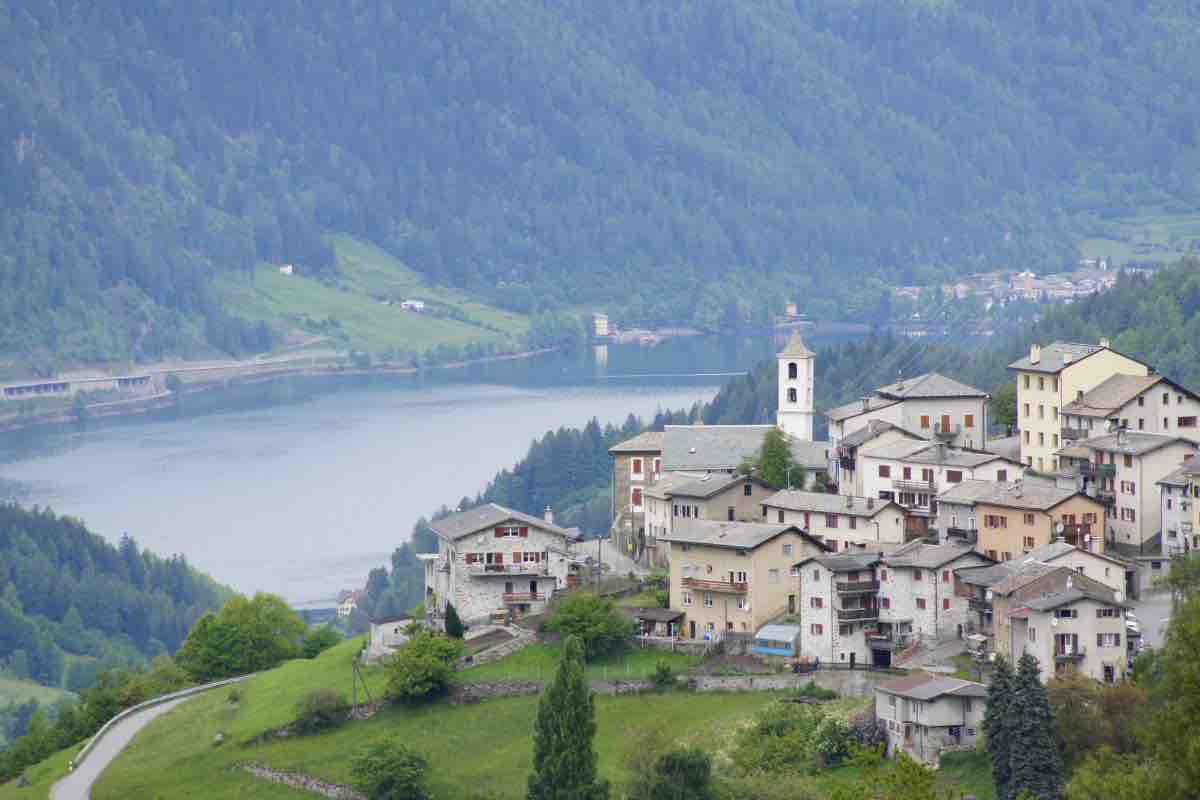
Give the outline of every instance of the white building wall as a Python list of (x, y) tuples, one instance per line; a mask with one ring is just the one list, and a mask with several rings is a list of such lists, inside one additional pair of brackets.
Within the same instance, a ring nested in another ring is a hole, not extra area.
[[(1027, 620), (1014, 619), (1011, 627), (1016, 653), (1029, 653), (1039, 660), (1041, 678), (1044, 683), (1056, 674), (1055, 635), (1076, 634), (1079, 648), (1084, 654), (1081, 659), (1071, 662), (1081, 673), (1099, 681), (1105, 680), (1105, 666), (1112, 666), (1113, 681), (1122, 681), (1126, 671), (1126, 629), (1124, 615), (1118, 608), (1115, 617), (1096, 618), (1096, 610), (1103, 605), (1087, 598), (1069, 605), (1078, 610), (1078, 616), (1070, 619), (1056, 617), (1052, 612), (1039, 612), (1031, 614)], [(1115, 645), (1097, 646), (1097, 633), (1117, 636)], [(1036, 632), (1032, 640), (1028, 634), (1031, 628)]]
[[(778, 397), (777, 424), (786, 434), (802, 441), (813, 441), (815, 360), (811, 357), (778, 356)], [(790, 367), (794, 363), (796, 370), (796, 378), (790, 378)]]
[[(845, 545), (848, 541), (855, 549), (875, 551), (891, 551), (904, 543), (903, 513), (897, 506), (882, 510), (872, 518), (855, 517), (845, 514), (837, 514), (837, 527), (829, 527), (825, 512), (806, 512), (767, 506), (763, 521), (769, 523), (784, 523), (794, 525), (825, 542), (836, 543), (838, 552), (853, 552)], [(861, 498), (855, 502), (865, 505), (865, 499)], [(854, 528), (849, 527), (854, 518)]]
[(1167, 556), (1190, 551), (1193, 543), (1191, 526), (1194, 500), (1188, 496), (1186, 487), (1178, 487), (1160, 484), (1160, 513), (1162, 520), (1162, 555)]
[[(951, 426), (962, 426), (961, 431), (949, 442), (955, 446), (982, 449), (985, 443), (986, 400), (982, 398), (950, 398), (946, 399), (912, 399), (902, 401), (899, 425), (916, 434), (932, 438), (934, 430), (933, 425), (940, 422), (943, 415), (949, 415)], [(973, 417), (971, 428), (965, 425), (967, 414)], [(928, 417), (928, 428), (922, 428), (922, 417)]]
[[(960, 624), (965, 631), (968, 615), (968, 598), (955, 596), (953, 570), (966, 567), (983, 565), (989, 562), (976, 553), (969, 553), (935, 570), (898, 567), (883, 564), (879, 566), (881, 600), (880, 621), (896, 623), (911, 621), (913, 634), (924, 640), (946, 640), (958, 637)], [(888, 608), (882, 607), (883, 598), (887, 598)], [(924, 608), (919, 607), (919, 600), (924, 600)], [(915, 577), (920, 573), (920, 581)]]
[[(1187, 456), (1195, 452), (1195, 445), (1178, 442), (1131, 458), (1131, 466), (1126, 466), (1124, 454), (1115, 453), (1115, 474), (1112, 487), (1116, 502), (1111, 515), (1106, 517), (1106, 530), (1117, 542), (1136, 545), (1146, 541), (1162, 529), (1162, 502), (1157, 482), (1178, 468)], [(1134, 510), (1134, 520), (1122, 519), (1121, 509)]]

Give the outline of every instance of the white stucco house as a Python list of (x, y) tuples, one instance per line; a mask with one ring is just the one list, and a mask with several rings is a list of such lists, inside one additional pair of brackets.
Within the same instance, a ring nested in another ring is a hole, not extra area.
[(953, 678), (922, 674), (915, 674), (880, 684), (875, 689), (875, 716), (887, 732), (887, 754), (894, 757), (900, 751), (929, 766), (937, 766), (940, 754), (948, 750), (969, 748), (975, 745), (979, 735), (986, 707), (987, 688), (983, 684)]
[(511, 616), (542, 612), (556, 592), (565, 589), (571, 556), (570, 544), (578, 538), (579, 533), (553, 524), (553, 514), (547, 509), (546, 518), (538, 518), (491, 503), (433, 521), (430, 526), (438, 538), (438, 552), (419, 555), (425, 563), (425, 603), (427, 611), (438, 617), (444, 613), (447, 601), (453, 603), (461, 619), (468, 623), (483, 621), (502, 613)]

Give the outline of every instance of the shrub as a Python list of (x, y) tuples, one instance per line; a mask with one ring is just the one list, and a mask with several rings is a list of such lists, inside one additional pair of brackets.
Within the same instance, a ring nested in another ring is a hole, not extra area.
[(655, 764), (655, 780), (645, 800), (709, 800), (714, 797), (712, 786), (712, 759), (704, 750), (693, 748), (671, 750), (659, 756)]
[(342, 637), (335, 629), (327, 625), (323, 625), (314, 628), (308, 632), (303, 642), (302, 651), (303, 656), (310, 659), (314, 658), (322, 652), (340, 643)]
[(545, 626), (547, 630), (559, 633), (564, 637), (578, 636), (583, 644), (585, 656), (588, 660), (623, 649), (634, 633), (635, 622), (617, 611), (612, 601), (590, 593), (575, 593), (556, 604)]
[(811, 679), (808, 683), (794, 691), (793, 696), (818, 700), (832, 700), (837, 698), (838, 694), (836, 691), (824, 688), (816, 685), (815, 680)]
[(456, 639), (462, 639), (466, 630), (455, 608), (452, 603), (447, 602), (445, 612), (445, 632), (447, 636)]
[(240, 687), (235, 685), (230, 688), (227, 697), (227, 702), (233, 705), (241, 704), (243, 697), (243, 693)]
[(847, 725), (826, 715), (819, 707), (784, 702), (772, 704), (758, 714), (753, 725), (743, 730), (737, 735), (732, 760), (742, 774), (761, 772), (789, 772), (811, 773), (840, 763), (848, 755), (852, 739)]
[(305, 734), (316, 733), (339, 725), (346, 721), (350, 706), (345, 697), (330, 688), (311, 691), (301, 699), (297, 706), (297, 717), (293, 723), (294, 730), (298, 733)]
[(885, 726), (882, 720), (877, 719), (873, 710), (869, 709), (860, 713), (851, 719), (849, 727), (849, 734), (852, 740), (861, 748), (879, 750), (886, 744), (887, 735)]
[(355, 758), (351, 765), (354, 787), (365, 794), (372, 800), (431, 800), (432, 796), (427, 786), (428, 762), (424, 756), (397, 741), (387, 741), (374, 744)]
[(390, 699), (407, 702), (420, 701), (442, 694), (448, 689), (456, 661), (463, 653), (463, 642), (426, 631), (420, 631), (398, 649), (386, 664), (388, 678), (386, 693)]
[(657, 689), (665, 689), (673, 687), (676, 681), (673, 668), (665, 659), (660, 659), (656, 662), (652, 680)]

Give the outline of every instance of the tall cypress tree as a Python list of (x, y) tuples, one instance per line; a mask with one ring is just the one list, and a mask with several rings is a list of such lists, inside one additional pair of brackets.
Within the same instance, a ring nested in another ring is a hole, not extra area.
[(995, 671), (988, 689), (987, 705), (982, 726), (985, 736), (985, 741), (991, 762), (992, 776), (997, 800), (1008, 800), (1011, 773), (1010, 758), (1011, 739), (1006, 729), (1008, 722), (1013, 686), (1015, 678), (1007, 661), (1002, 657), (998, 657), (995, 663)]
[(465, 628), (455, 608), (452, 603), (448, 601), (446, 605), (444, 620), (445, 633), (449, 637), (457, 639), (462, 639), (465, 632)]
[(582, 642), (575, 635), (566, 639), (560, 664), (555, 679), (542, 695), (535, 724), (533, 773), (529, 777), (527, 800), (607, 800), (609, 792), (608, 782), (597, 779), (597, 760), (593, 745), (595, 731), (594, 700), (585, 678)]
[(1009, 723), (1010, 775), (1007, 798), (1020, 798), (1024, 791), (1037, 800), (1058, 800), (1063, 794), (1062, 770), (1053, 727), (1053, 719), (1045, 688), (1040, 679), (1040, 669), (1038, 660), (1026, 652), (1019, 661), (1007, 714)]

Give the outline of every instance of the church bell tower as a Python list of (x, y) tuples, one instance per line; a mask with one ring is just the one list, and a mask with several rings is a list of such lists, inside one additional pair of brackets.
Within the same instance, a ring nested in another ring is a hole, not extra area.
[(813, 393), (815, 354), (804, 344), (798, 331), (794, 331), (783, 351), (777, 353), (778, 375), (778, 400), (777, 425), (787, 434), (796, 440), (813, 441), (814, 400)]

